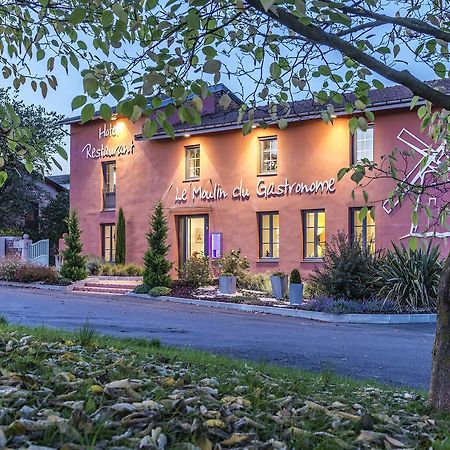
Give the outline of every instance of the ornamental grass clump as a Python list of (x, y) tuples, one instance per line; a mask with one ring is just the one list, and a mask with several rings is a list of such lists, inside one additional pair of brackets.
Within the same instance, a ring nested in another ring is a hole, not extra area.
[(308, 280), (309, 286), (309, 290), (317, 295), (323, 295), (330, 298), (362, 301), (375, 297), (379, 290), (379, 286), (376, 282), (378, 278), (378, 270), (380, 263), (380, 255), (377, 253), (371, 253), (370, 248), (362, 245), (360, 241), (352, 241), (344, 232), (338, 232), (338, 234), (333, 236), (331, 242), (326, 245), (322, 267), (316, 267)]
[(399, 247), (394, 244), (392, 250), (387, 251), (379, 270), (379, 282), (381, 286), (379, 292), (379, 296), (394, 301), (397, 306), (398, 310), (435, 310), (437, 303), (437, 295), (440, 277), (443, 266), (440, 256), (439, 247), (429, 244), (424, 248), (412, 249), (408, 249), (403, 246)]

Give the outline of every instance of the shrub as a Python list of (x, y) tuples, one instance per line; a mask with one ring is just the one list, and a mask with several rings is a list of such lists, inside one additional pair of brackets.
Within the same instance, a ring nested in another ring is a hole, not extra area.
[(332, 314), (362, 314), (385, 313), (391, 313), (396, 310), (396, 306), (394, 302), (389, 301), (375, 300), (359, 301), (342, 299), (338, 300), (326, 297), (318, 297), (302, 304), (302, 309), (327, 313)]
[(5, 315), (0, 315), (0, 326), (4, 326), (8, 325), (8, 320)]
[(174, 262), (168, 261), (167, 257), (170, 247), (166, 242), (168, 234), (168, 227), (167, 220), (164, 214), (164, 208), (163, 204), (160, 200), (155, 206), (153, 214), (150, 221), (150, 230), (147, 235), (148, 248), (144, 256), (144, 269), (143, 273), (144, 283), (152, 287), (163, 286), (169, 287), (173, 284), (169, 274)]
[(290, 283), (293, 284), (301, 284), (302, 282), (300, 273), (298, 269), (294, 269), (291, 271), (290, 278)]
[(82, 254), (83, 247), (80, 238), (81, 234), (77, 212), (73, 210), (69, 213), (68, 224), (68, 234), (65, 238), (65, 249), (62, 253), (63, 257), (63, 263), (60, 272), (63, 277), (75, 281), (81, 280), (87, 277), (86, 264), (86, 259)]
[(122, 208), (119, 208), (117, 223), (116, 240), (116, 245), (115, 260), (116, 264), (124, 265), (126, 260), (126, 229), (124, 213)]
[(148, 294), (153, 297), (166, 296), (171, 294), (171, 288), (169, 288), (165, 286), (156, 286), (158, 287), (154, 287), (149, 290)]
[(0, 261), (0, 279), (6, 281), (16, 281), (16, 273), (19, 268), (23, 263), (20, 259), (4, 259)]
[(27, 283), (42, 282), (46, 284), (59, 284), (60, 276), (54, 268), (34, 264), (16, 259), (5, 259), (0, 262), (0, 278), (1, 280)]
[(98, 276), (116, 276), (120, 277), (133, 276), (141, 276), (143, 271), (142, 268), (134, 264), (119, 265), (115, 264), (103, 263), (98, 268)]
[(313, 291), (322, 292), (325, 296), (337, 299), (360, 300), (369, 299), (374, 297), (378, 291), (378, 286), (376, 282), (380, 258), (378, 254), (372, 254), (368, 247), (363, 247), (359, 241), (352, 242), (344, 232), (338, 232), (338, 234), (332, 237), (331, 243), (326, 245), (323, 263), (322, 267), (316, 267), (313, 272), (308, 281)]
[(27, 263), (25, 263), (20, 265), (16, 272), (15, 277), (15, 281), (26, 283), (41, 282), (48, 284), (57, 284), (60, 278), (59, 274), (54, 268), (38, 265)]
[(148, 294), (151, 289), (151, 287), (147, 285), (143, 284), (144, 285), (139, 285), (134, 288), (133, 292), (137, 294)]
[(92, 276), (99, 275), (99, 271), (100, 267), (103, 263), (102, 259), (96, 256), (90, 255), (86, 257), (86, 261), (87, 261), (86, 267), (88, 274)]
[(249, 263), (246, 257), (241, 257), (241, 250), (231, 250), (231, 251), (223, 255), (218, 262), (218, 266), (221, 274), (223, 275), (227, 274), (239, 277), (240, 276), (247, 271), (249, 267)]
[(385, 256), (380, 267), (379, 276), (381, 287), (378, 294), (395, 302), (399, 310), (409, 309), (413, 310), (422, 309), (435, 309), (437, 302), (437, 294), (439, 281), (443, 266), (438, 247), (432, 247), (430, 242), (426, 248), (412, 249), (406, 249), (403, 245), (400, 247), (394, 245), (392, 250), (388, 251)]
[(187, 260), (181, 269), (178, 271), (179, 279), (189, 285), (193, 287), (198, 287), (207, 285), (211, 283), (211, 275), (209, 258), (202, 254), (197, 254), (197, 255)]
[(237, 284), (238, 288), (257, 291), (268, 293), (271, 293), (271, 288), (270, 279), (267, 274), (254, 274), (247, 272), (242, 272), (237, 279)]

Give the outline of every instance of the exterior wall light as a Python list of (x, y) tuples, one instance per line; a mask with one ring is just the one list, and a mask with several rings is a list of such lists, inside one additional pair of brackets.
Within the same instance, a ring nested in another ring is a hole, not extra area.
[(191, 136), (191, 135), (187, 133), (183, 135), (185, 136), (183, 137), (187, 138)]

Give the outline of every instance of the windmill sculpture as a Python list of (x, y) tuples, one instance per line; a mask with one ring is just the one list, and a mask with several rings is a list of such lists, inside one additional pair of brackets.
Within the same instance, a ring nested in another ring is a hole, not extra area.
[[(425, 187), (427, 179), (433, 178), (439, 171), (439, 167), (444, 161), (446, 157), (446, 150), (444, 142), (436, 148), (430, 147), (416, 136), (404, 128), (403, 128), (396, 138), (402, 142), (421, 156), (419, 161), (407, 175), (404, 181), (410, 185), (421, 186)], [(437, 231), (419, 231), (419, 224), (411, 224), (410, 232), (400, 239), (412, 237), (428, 237), (443, 238), (450, 237), (450, 231), (439, 232)], [(395, 208), (399, 205), (400, 201), (398, 196), (390, 201), (387, 200), (383, 202), (383, 209), (387, 214), (391, 214)], [(420, 192), (416, 196), (414, 210), (419, 214), (423, 193)], [(428, 199), (428, 208), (437, 210), (437, 198), (430, 196)]]

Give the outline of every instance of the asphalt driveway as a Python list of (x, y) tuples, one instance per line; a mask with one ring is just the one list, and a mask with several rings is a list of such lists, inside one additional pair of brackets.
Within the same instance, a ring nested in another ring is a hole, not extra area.
[(432, 343), (434, 339), (435, 325), (384, 325), (330, 324), (300, 319), (261, 314), (220, 310), (207, 307), (177, 304), (122, 296), (111, 297), (0, 287), (0, 315), (6, 316), (10, 322), (28, 325), (43, 325), (74, 330), (87, 319), (101, 333), (120, 336), (159, 338), (163, 344), (201, 349), (231, 356), (313, 370), (327, 369), (353, 377), (422, 388), (427, 388), (430, 379)]

